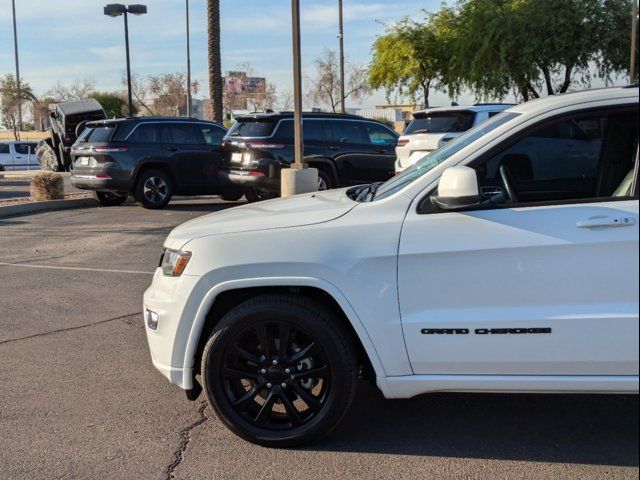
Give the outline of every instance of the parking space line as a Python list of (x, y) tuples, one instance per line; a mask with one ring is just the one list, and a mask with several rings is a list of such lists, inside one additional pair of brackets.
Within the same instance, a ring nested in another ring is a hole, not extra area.
[(0, 262), (0, 266), (23, 268), (42, 269), (61, 270), (80, 271), (104, 273), (119, 273), (128, 274), (149, 275), (153, 275), (154, 272), (145, 271), (129, 270), (107, 269), (96, 268), (76, 267), (46, 265), (21, 264), (17, 263)]

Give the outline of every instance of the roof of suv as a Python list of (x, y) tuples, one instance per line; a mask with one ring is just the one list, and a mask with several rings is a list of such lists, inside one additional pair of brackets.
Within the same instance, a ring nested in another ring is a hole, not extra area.
[[(259, 121), (270, 120), (277, 120), (289, 118), (294, 118), (294, 112), (285, 111), (283, 112), (246, 114), (236, 117), (236, 121), (248, 121), (255, 120)], [(302, 112), (303, 117), (326, 118), (335, 118), (359, 120), (371, 120), (358, 115), (337, 113), (319, 112)]]
[(87, 126), (94, 126), (113, 123), (120, 123), (124, 122), (137, 123), (164, 122), (173, 121), (177, 122), (210, 123), (216, 123), (209, 120), (204, 120), (192, 117), (183, 117), (161, 116), (146, 116), (142, 117), (128, 117), (99, 120), (88, 122)]
[(497, 103), (489, 104), (480, 104), (468, 105), (460, 105), (444, 107), (435, 107), (416, 111), (413, 113), (414, 117), (432, 113), (451, 112), (473, 112), (496, 111), (506, 110), (516, 105), (516, 104)]

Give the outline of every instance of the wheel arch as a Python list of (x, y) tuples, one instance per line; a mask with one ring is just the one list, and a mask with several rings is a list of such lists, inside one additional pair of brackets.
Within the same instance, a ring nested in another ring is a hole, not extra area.
[(332, 161), (326, 158), (320, 157), (309, 157), (306, 161), (310, 167), (317, 168), (329, 174), (334, 185), (332, 186), (335, 188), (341, 185), (336, 167)]
[(173, 185), (174, 191), (176, 188), (176, 177), (171, 167), (166, 163), (151, 160), (151, 161), (141, 163), (137, 167), (134, 173), (133, 177), (132, 190), (135, 190), (138, 181), (141, 174), (147, 170), (152, 169), (158, 169), (164, 172), (169, 176), (171, 181)]
[(256, 295), (272, 293), (283, 293), (303, 295), (318, 301), (337, 315), (352, 338), (366, 370), (376, 377), (385, 377), (384, 369), (377, 352), (363, 324), (350, 304), (337, 287), (326, 281), (314, 278), (260, 278), (225, 282), (210, 289), (201, 303), (192, 324), (184, 354), (183, 364), (184, 374), (183, 380), (187, 389), (191, 388), (194, 374), (199, 373), (201, 355), (208, 336), (218, 322), (229, 310), (243, 301)]

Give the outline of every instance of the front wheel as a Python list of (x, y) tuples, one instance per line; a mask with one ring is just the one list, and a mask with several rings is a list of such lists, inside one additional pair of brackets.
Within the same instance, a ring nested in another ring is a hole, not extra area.
[(95, 200), (102, 206), (108, 207), (113, 206), (119, 206), (127, 200), (128, 196), (127, 194), (121, 194), (113, 192), (98, 191), (94, 191), (92, 195)]
[(149, 209), (159, 209), (165, 207), (171, 199), (172, 195), (172, 183), (170, 178), (163, 170), (151, 169), (142, 172), (139, 177), (135, 189), (135, 199), (142, 204), (143, 207)]
[(341, 420), (353, 400), (356, 384), (356, 359), (352, 342), (334, 315), (309, 299), (291, 295), (265, 295), (248, 300), (233, 309), (221, 319), (212, 332), (203, 351), (201, 371), (206, 397), (219, 418), (234, 433), (250, 442), (270, 447), (291, 447), (314, 441), (331, 431)]

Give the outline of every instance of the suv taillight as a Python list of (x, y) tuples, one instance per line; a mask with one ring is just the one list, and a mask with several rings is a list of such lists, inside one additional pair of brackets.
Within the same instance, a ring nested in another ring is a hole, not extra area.
[(275, 143), (261, 142), (249, 141), (251, 142), (246, 142), (246, 146), (249, 148), (258, 149), (281, 149), (285, 148), (285, 144)]
[(407, 138), (399, 138), (397, 142), (397, 146), (401, 147), (406, 145), (411, 141)]
[(97, 147), (93, 147), (93, 150), (98, 153), (107, 153), (120, 152), (124, 152), (128, 151), (129, 148), (125, 146), (95, 146)]

